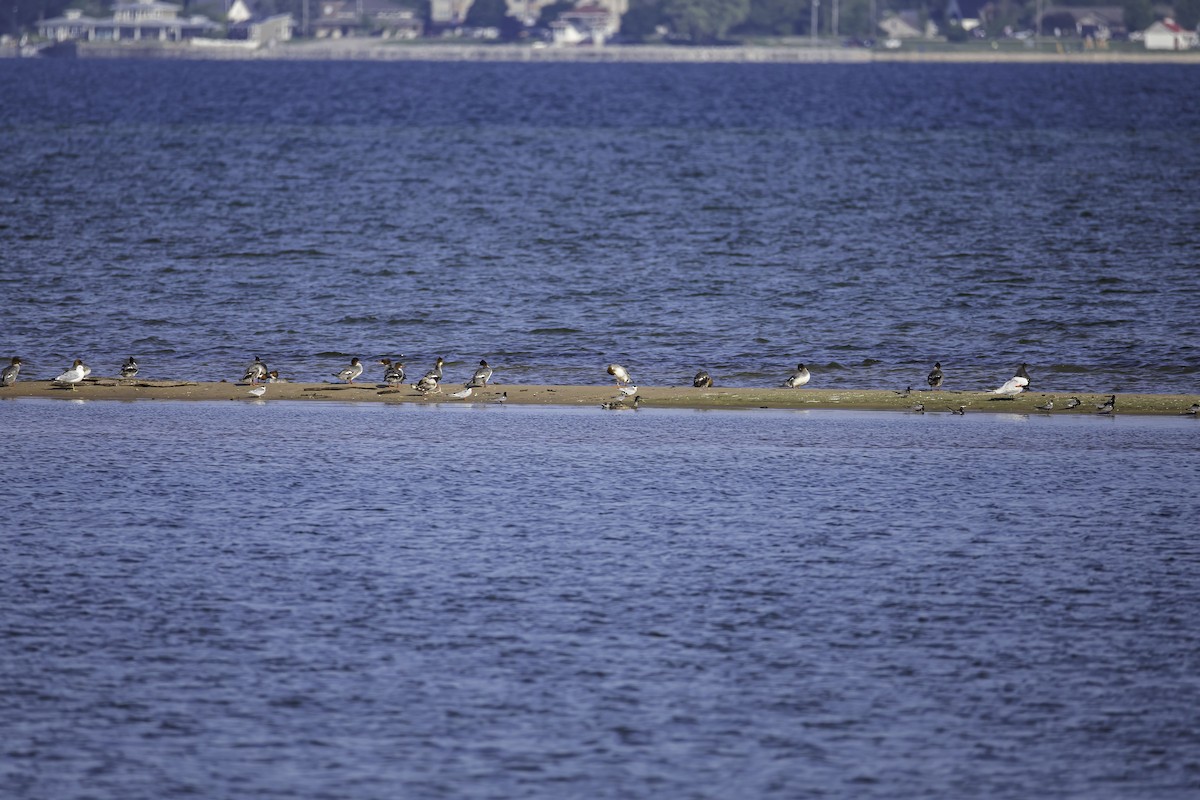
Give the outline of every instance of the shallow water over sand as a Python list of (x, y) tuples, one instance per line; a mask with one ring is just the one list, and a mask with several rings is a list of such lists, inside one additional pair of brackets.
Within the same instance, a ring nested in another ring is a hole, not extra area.
[(1200, 548), (1195, 535), (1200, 424), (1190, 419), (814, 412), (614, 412), (560, 407), (438, 407), (295, 403), (136, 403), (16, 401), (0, 403), (0, 426), (12, 432), (0, 470), (8, 501), (0, 551), (0, 713), (5, 729), (0, 779), (16, 797), (733, 797), (1192, 797), (1200, 784), (1200, 690), (1194, 678), (1200, 662)]

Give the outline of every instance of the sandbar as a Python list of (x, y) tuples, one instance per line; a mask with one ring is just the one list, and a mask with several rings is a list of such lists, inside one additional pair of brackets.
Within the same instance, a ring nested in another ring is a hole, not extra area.
[[(104, 378), (90, 378), (73, 389), (45, 380), (24, 380), (0, 389), (0, 399), (13, 398), (131, 401), (312, 401), (469, 404), (495, 402), (504, 394), (507, 403), (522, 405), (598, 406), (619, 396), (613, 385), (559, 385), (495, 384), (473, 391), (471, 396), (461, 400), (450, 396), (460, 385), (448, 385), (440, 392), (423, 395), (406, 385), (394, 388), (372, 382), (352, 384), (302, 381), (268, 384), (262, 398), (249, 395), (250, 385), (242, 383)], [(947, 412), (963, 407), (967, 413), (985, 412), (1031, 414), (1094, 414), (1109, 395), (1087, 392), (1029, 391), (1014, 397), (1002, 397), (983, 391), (913, 390), (908, 396), (891, 390), (859, 389), (657, 386), (642, 386), (638, 388), (642, 407), (702, 409), (825, 409), (910, 411), (915, 404), (922, 404), (926, 413)], [(1200, 399), (1200, 395), (1139, 393), (1117, 395), (1116, 414), (1179, 415)], [(1070, 410), (1065, 407), (1070, 396), (1080, 399), (1080, 406)], [(1055, 407), (1050, 413), (1037, 410), (1053, 397)]]

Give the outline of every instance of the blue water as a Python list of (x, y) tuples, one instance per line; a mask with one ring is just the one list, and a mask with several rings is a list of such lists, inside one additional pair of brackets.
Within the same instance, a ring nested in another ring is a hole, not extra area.
[(0, 779), (12, 798), (153, 797), (648, 797), (793, 797), (1186, 798), (1200, 790), (1200, 547), (1195, 534), (1200, 426), (1192, 419), (814, 412), (705, 412), (490, 406), (14, 401), (0, 403), (0, 419), (13, 435), (0, 466), (10, 523), (0, 535)]
[(255, 354), (295, 380), (327, 377), (349, 359), (404, 355), (418, 373), (443, 355), (455, 381), (486, 357), (509, 383), (599, 383), (610, 360), (626, 364), (641, 384), (679, 384), (704, 367), (722, 385), (777, 385), (800, 360), (813, 367), (813, 386), (877, 388), (918, 384), (936, 359), (945, 366), (947, 389), (994, 388), (1027, 361), (1037, 386), (1050, 391), (1196, 391), (1200, 365), (1190, 341), (1200, 296), (1197, 182), (1200, 178), (1200, 106), (1187, 101), (1193, 66), (961, 65), (681, 65), (34, 62), (0, 62), (0, 294), (6, 318), (0, 347), (26, 359), (28, 377), (54, 377), (79, 356), (105, 375), (136, 354), (147, 378), (234, 379)]

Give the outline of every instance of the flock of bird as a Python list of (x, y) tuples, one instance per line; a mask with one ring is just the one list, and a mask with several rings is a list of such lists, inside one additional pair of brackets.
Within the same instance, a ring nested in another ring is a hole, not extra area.
[[(614, 363), (607, 366), (607, 374), (614, 378), (619, 395), (601, 406), (607, 410), (637, 409), (642, 400), (628, 370), (622, 366)], [(256, 357), (245, 369), (242, 381), (251, 384), (250, 395), (261, 398), (265, 393), (267, 383), (284, 382), (277, 371), (269, 370), (262, 357)], [(493, 370), (486, 360), (481, 360), (478, 367), (462, 388), (448, 395), (454, 399), (470, 398), (475, 389), (487, 387), (493, 376)], [(438, 356), (433, 367), (409, 387), (421, 394), (440, 393), (445, 360)], [(1022, 363), (1011, 379), (989, 393), (1004, 397), (1013, 397), (1027, 390), (1030, 383), (1027, 363)], [(387, 387), (397, 391), (408, 379), (403, 361), (385, 358), (377, 362), (384, 367), (383, 380)], [(75, 389), (93, 371), (80, 359), (75, 359), (71, 367), (53, 379), (54, 383)], [(350, 385), (363, 374), (365, 368), (360, 359), (355, 356), (347, 367), (332, 375)], [(0, 374), (0, 386), (11, 386), (17, 381), (23, 362), (20, 357), (13, 357)], [(812, 374), (801, 362), (782, 384), (783, 388), (798, 388), (809, 383)], [(934, 390), (942, 389), (945, 378), (941, 364), (938, 360), (926, 377), (927, 385)], [(120, 378), (131, 379), (139, 373), (139, 364), (131, 355), (120, 368)], [(715, 384), (707, 370), (700, 369), (693, 378), (693, 387), (708, 388)], [(1112, 415), (1116, 409), (1117, 398), (1115, 394), (1096, 407), (1098, 415)], [(1045, 404), (1036, 406), (1036, 410), (1047, 413), (1055, 409), (1055, 397), (1050, 397)], [(1070, 397), (1063, 407), (1069, 410), (1082, 405), (1078, 397)], [(1200, 416), (1200, 403), (1195, 403), (1181, 415)], [(922, 402), (909, 407), (911, 412), (924, 413), (926, 409)], [(965, 414), (965, 406), (947, 407), (955, 415)], [(912, 386), (895, 393), (906, 398), (913, 392)], [(504, 403), (508, 397), (505, 391), (494, 402)]]

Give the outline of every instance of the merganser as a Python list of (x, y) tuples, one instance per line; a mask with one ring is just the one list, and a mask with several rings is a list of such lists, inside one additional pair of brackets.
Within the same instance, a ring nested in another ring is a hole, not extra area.
[(132, 378), (137, 375), (139, 369), (139, 365), (133, 356), (130, 356), (120, 370), (120, 377), (124, 379)]
[(268, 374), (267, 367), (260, 357), (256, 356), (253, 362), (247, 366), (242, 381), (248, 381), (252, 384), (257, 384), (259, 380), (266, 378)]
[(378, 362), (385, 366), (383, 381), (386, 383), (393, 386), (403, 383), (405, 378), (405, 374), (404, 365), (398, 361), (392, 363), (391, 359), (386, 358)]
[(802, 362), (797, 365), (796, 371), (783, 383), (784, 388), (797, 388), (808, 383), (811, 376), (809, 371)]
[(927, 377), (927, 384), (933, 389), (937, 389), (941, 388), (944, 378), (944, 377), (941, 367), (940, 361), (936, 361), (932, 370)]
[(359, 377), (362, 373), (364, 369), (359, 358), (355, 357), (351, 360), (350, 366), (333, 375), (338, 379), (346, 381), (348, 384), (352, 384), (355, 378)]
[(697, 388), (707, 388), (713, 386), (713, 381), (708, 372), (703, 369), (697, 372), (693, 380), (693, 386)]
[(614, 377), (617, 385), (630, 384), (632, 380), (628, 371), (623, 366), (614, 363), (608, 365), (606, 373)]
[(642, 396), (638, 395), (633, 398), (631, 404), (628, 399), (616, 400), (602, 404), (601, 408), (607, 410), (636, 410), (640, 403)]
[(13, 385), (16, 381), (23, 362), (20, 357), (13, 357), (9, 366), (5, 367), (0, 375), (0, 385), (7, 386)]
[(479, 388), (486, 387), (492, 376), (493, 372), (486, 360), (481, 360), (479, 368), (475, 370), (470, 381), (465, 385), (470, 388)]

